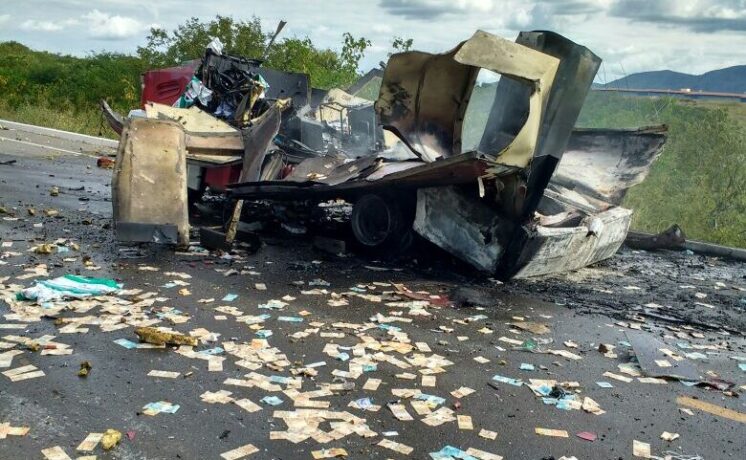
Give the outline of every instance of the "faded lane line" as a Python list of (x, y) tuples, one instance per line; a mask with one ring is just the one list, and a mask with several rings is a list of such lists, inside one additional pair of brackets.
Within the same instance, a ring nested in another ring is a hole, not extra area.
[(77, 152), (59, 148), (41, 144), (25, 141), (8, 138), (4, 137), (0, 137), (0, 142), (4, 141), (8, 141), (36, 147), (40, 147), (40, 148), (53, 150), (65, 153), (75, 155), (75, 156), (84, 155), (80, 152)]
[(684, 396), (681, 396), (676, 399), (677, 404), (702, 411), (738, 422), (746, 423), (746, 414), (703, 401)]

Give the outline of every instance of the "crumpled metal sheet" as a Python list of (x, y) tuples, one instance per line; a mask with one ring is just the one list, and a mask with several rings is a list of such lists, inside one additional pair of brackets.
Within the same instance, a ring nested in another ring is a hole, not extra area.
[(490, 272), (494, 270), (503, 250), (499, 242), (498, 232), (504, 227), (512, 225), (509, 221), (501, 220), (490, 207), (474, 197), (468, 195), (456, 187), (443, 187), (421, 188), (417, 190), (417, 202), (416, 215), (413, 227), (416, 232), (441, 248), (479, 269)]
[(377, 169), (382, 165), (382, 161), (375, 156), (362, 157), (355, 160), (329, 156), (323, 156), (305, 160), (298, 164), (290, 175), (283, 180), (293, 182), (305, 182), (322, 183), (328, 185), (336, 185), (369, 173)]
[(281, 113), (287, 106), (286, 100), (278, 100), (260, 116), (253, 120), (249, 126), (241, 130), (244, 146), (244, 152), (243, 167), (240, 176), (240, 181), (255, 180), (260, 180), (261, 170), (266, 155), (272, 143), (280, 128), (281, 118)]
[[(543, 109), (559, 63), (558, 59), (540, 52), (482, 31), (477, 31), (474, 36), (447, 53), (437, 54), (410, 52), (396, 54), (391, 57), (384, 73), (382, 87), (376, 106), (382, 125), (395, 133), (423, 160), (428, 162), (461, 154), (462, 131), (465, 112), (480, 68), (488, 69), (528, 85), (530, 91), (528, 116), (524, 125), (516, 132), (513, 141), (499, 150), (483, 152), (497, 157), (496, 162), (507, 166), (526, 167), (531, 160), (537, 140)], [(486, 131), (501, 130), (501, 126), (487, 126)]]
[(628, 189), (644, 180), (647, 176), (653, 163), (663, 151), (667, 130), (665, 125), (638, 129), (578, 129), (573, 132), (565, 152), (549, 184), (581, 193), (613, 205), (621, 205)]
[(464, 117), (468, 102), (466, 98), (472, 89), (479, 69), (456, 62), (454, 56), (460, 45), (446, 54), (433, 54), (417, 51), (395, 54), (390, 58), (385, 70), (380, 93), (375, 105), (380, 121), (384, 128), (395, 133), (418, 156), (424, 161), (431, 162), (441, 157), (447, 157), (461, 152), (460, 122)]
[(617, 207), (586, 217), (579, 225), (567, 227), (555, 227), (537, 226), (533, 229), (521, 228), (527, 235), (516, 261), (517, 270), (512, 277), (521, 278), (571, 271), (579, 269), (610, 257), (616, 253), (623, 242), (631, 221), (632, 211), (625, 208)]

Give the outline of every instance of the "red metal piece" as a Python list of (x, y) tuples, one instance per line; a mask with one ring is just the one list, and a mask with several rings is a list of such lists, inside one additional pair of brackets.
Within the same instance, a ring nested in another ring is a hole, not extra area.
[(97, 159), (97, 167), (105, 169), (112, 169), (114, 168), (115, 160), (111, 158), (102, 156)]
[(148, 71), (142, 74), (142, 80), (141, 105), (144, 109), (145, 104), (149, 102), (154, 102), (169, 105), (173, 105), (183, 92), (194, 74), (195, 70), (198, 65), (198, 61), (193, 61), (185, 65), (176, 67)]
[(213, 191), (224, 192), (227, 184), (235, 183), (239, 180), (242, 164), (233, 165), (205, 168), (204, 173), (203, 181), (205, 185), (209, 186)]

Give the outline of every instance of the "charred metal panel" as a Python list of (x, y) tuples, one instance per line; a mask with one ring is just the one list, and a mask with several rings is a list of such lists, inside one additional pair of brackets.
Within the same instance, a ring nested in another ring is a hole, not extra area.
[(578, 269), (608, 258), (617, 252), (626, 237), (631, 219), (632, 211), (624, 208), (614, 208), (589, 217), (578, 226), (556, 228), (539, 226), (532, 230), (525, 227), (519, 230), (526, 234), (526, 242), (520, 249), (515, 277), (522, 278), (570, 271)]
[(281, 112), (285, 105), (280, 101), (278, 101), (259, 117), (252, 121), (251, 125), (241, 130), (244, 146), (244, 155), (243, 166), (240, 177), (245, 180), (259, 180), (264, 159), (267, 152), (279, 130), (281, 121)]
[(431, 162), (441, 157), (448, 157), (461, 151), (460, 125), (463, 120), (471, 91), (478, 72), (477, 68), (459, 63), (454, 60), (455, 53), (462, 45), (447, 53), (439, 55), (415, 51), (396, 54), (391, 57), (386, 67), (379, 97), (375, 105), (380, 121), (384, 128), (393, 131), (409, 146), (412, 151), (425, 161)]
[(424, 188), (418, 189), (416, 215), (413, 228), (419, 234), (436, 245), (477, 268), (484, 271), (492, 272), (503, 253), (503, 249), (500, 244), (499, 232), (506, 226), (510, 226), (509, 222), (500, 219), (491, 208), (478, 199), (478, 195), (470, 196), (463, 190), (453, 186), (448, 187)]
[[(365, 169), (365, 174), (357, 174), (356, 178), (334, 185), (311, 181), (295, 182), (289, 180), (265, 182), (248, 182), (229, 186), (232, 197), (248, 199), (266, 198), (287, 200), (337, 198), (353, 196), (363, 193), (371, 193), (377, 190), (390, 190), (395, 186), (402, 189), (414, 189), (422, 187), (448, 186), (462, 184), (474, 184), (488, 166), (488, 162), (475, 151), (432, 163), (426, 163), (419, 161), (384, 163), (378, 168)], [(375, 180), (367, 181), (368, 176), (375, 177)], [(402, 163), (406, 163), (408, 167), (401, 167)]]
[(151, 224), (131, 222), (120, 222), (115, 225), (115, 233), (117, 241), (135, 242), (165, 244), (179, 244), (178, 228), (174, 225), (166, 224)]
[(311, 99), (311, 89), (308, 75), (301, 73), (285, 72), (263, 67), (257, 71), (267, 82), (270, 86), (266, 95), (269, 99), (280, 99), (291, 98), (293, 107), (299, 108), (308, 104)]
[[(499, 133), (491, 145), (480, 145), (480, 151), (495, 156), (498, 164), (523, 168), (529, 165), (534, 155), (544, 111), (560, 61), (556, 58), (521, 45), (478, 30), (458, 51), (456, 58), (459, 62), (489, 70), (502, 75), (501, 82), (504, 86), (510, 82), (511, 88), (521, 88), (519, 97), (512, 99), (504, 98), (499, 85), (495, 94), (494, 104), (502, 107), (507, 115), (499, 120), (488, 120), (484, 133)], [(494, 174), (498, 175), (501, 168), (496, 168)]]
[(549, 91), (548, 100), (541, 126), (541, 131), (535, 157), (550, 156), (561, 158), (596, 74), (601, 63), (601, 59), (589, 50), (554, 32), (542, 31), (533, 32), (521, 32), (515, 42), (557, 58), (560, 62), (552, 87)]
[(486, 127), (486, 132), (507, 133), (498, 136), (503, 142), (491, 144), (480, 151), (494, 156), (499, 164), (526, 168), (533, 156), (543, 112), (559, 61), (553, 57), (482, 31), (477, 31), (474, 36), (447, 53), (435, 55), (421, 52), (407, 52), (392, 56), (386, 68), (376, 109), (384, 128), (394, 132), (422, 159), (428, 162), (461, 154), (463, 120), (479, 69), (483, 68), (501, 74), (516, 84), (526, 88), (523, 101), (498, 101), (507, 104), (505, 112), (513, 114), (516, 110), (525, 114), (518, 122), (506, 116), (502, 122), (494, 118)]
[(528, 217), (534, 212), (565, 149), (573, 129), (602, 60), (589, 50), (554, 32), (536, 31), (520, 33), (516, 42), (561, 59), (554, 84), (549, 94), (541, 127), (536, 151), (527, 182), (527, 195), (522, 214), (524, 218)]
[[(668, 346), (667, 344), (659, 340), (649, 332), (625, 331), (628, 341), (633, 349), (637, 361), (645, 376), (654, 377), (666, 377), (694, 382), (698, 382), (702, 380), (702, 373), (694, 366), (693, 362), (687, 359), (672, 359), (670, 355), (666, 353)], [(669, 365), (662, 367), (660, 366), (661, 361), (665, 362)]]
[(664, 125), (638, 129), (580, 129), (573, 132), (564, 155), (551, 180), (550, 185), (555, 185), (587, 195), (613, 205), (621, 205), (628, 189), (633, 186), (642, 182), (647, 176), (653, 163), (661, 154), (666, 141), (667, 129)]
[(223, 54), (219, 55), (209, 52), (205, 56), (202, 64), (197, 71), (197, 76), (210, 88), (212, 87), (209, 76), (211, 72), (224, 73), (236, 69), (261, 75), (270, 86), (266, 91), (266, 97), (270, 99), (278, 99), (291, 98), (294, 107), (301, 107), (309, 103), (311, 96), (311, 89), (308, 75), (301, 73), (285, 72), (260, 66), (262, 61)]
[[(535, 32), (523, 32), (518, 36), (517, 42), (557, 58), (560, 64), (552, 87), (547, 89), (545, 111), (539, 130), (535, 154), (527, 175), (526, 194), (522, 211), (517, 215), (519, 219), (525, 221), (531, 218), (542, 198), (557, 165), (563, 154), (575, 123), (600, 64), (601, 60), (589, 50), (556, 33), (539, 31)], [(502, 277), (509, 277), (521, 268), (519, 260), (522, 249), (527, 242), (525, 233), (517, 232), (510, 241), (505, 256), (501, 262), (499, 269)], [(503, 97), (518, 100), (523, 97), (522, 91), (506, 81)], [(494, 108), (489, 117), (506, 117), (504, 110)], [(502, 90), (498, 86), (498, 94)]]

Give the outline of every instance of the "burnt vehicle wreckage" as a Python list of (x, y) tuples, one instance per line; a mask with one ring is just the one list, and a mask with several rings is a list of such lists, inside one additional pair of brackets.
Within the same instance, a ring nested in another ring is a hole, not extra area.
[(144, 74), (143, 109), (123, 119), (102, 102), (104, 114), (121, 137), (112, 184), (115, 226), (119, 240), (187, 243), (189, 235), (189, 199), (201, 196), (206, 186), (234, 200), (230, 223), (242, 214), (242, 202), (269, 203), (270, 207), (296, 206), (310, 211), (337, 199), (353, 205), (349, 225), (360, 247), (401, 250), (416, 234), (473, 266), (502, 278), (533, 276), (576, 269), (611, 257), (625, 240), (633, 211), (620, 206), (627, 189), (643, 180), (666, 142), (666, 126), (631, 129), (573, 129), (601, 61), (589, 50), (557, 34), (543, 31), (521, 32), (515, 43), (479, 30), (473, 36), (442, 55), (412, 51), (392, 55), (382, 73), (380, 93), (375, 104), (339, 89), (323, 91), (312, 88), (307, 75), (262, 68), (260, 61), (226, 55), (212, 43), (201, 62)]

